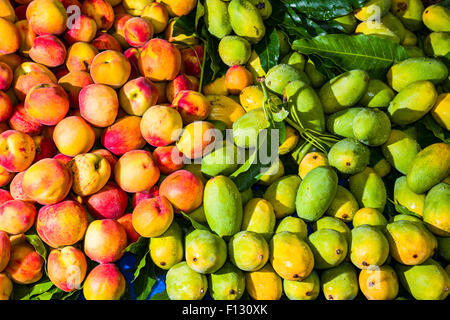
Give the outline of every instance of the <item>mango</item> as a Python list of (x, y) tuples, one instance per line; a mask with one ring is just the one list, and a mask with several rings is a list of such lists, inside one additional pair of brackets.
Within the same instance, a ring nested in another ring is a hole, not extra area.
[(277, 274), (284, 279), (289, 280), (301, 280), (307, 277), (312, 272), (315, 262), (313, 252), (307, 243), (299, 238), (297, 234), (285, 231), (280, 233), (276, 233), (271, 240), (269, 244), (269, 256), (270, 262)]
[(342, 186), (338, 185), (337, 190), (335, 197), (326, 212), (326, 215), (337, 218), (343, 221), (347, 222), (352, 221), (355, 214), (358, 210), (359, 206), (357, 201), (351, 192)]
[(447, 261), (450, 262), (450, 237), (439, 237), (437, 238), (438, 242), (438, 251), (439, 255)]
[(288, 125), (286, 125), (286, 138), (283, 143), (279, 146), (278, 152), (280, 155), (284, 155), (289, 153), (297, 146), (299, 141), (300, 141), (300, 137), (299, 132), (295, 129)]
[(232, 29), (228, 12), (228, 3), (221, 0), (205, 0), (204, 5), (205, 12), (204, 19), (207, 28), (209, 33), (216, 37), (220, 39), (228, 35), (232, 32)]
[(358, 113), (355, 117), (353, 121), (353, 130), (355, 138), (361, 142), (367, 145), (372, 146), (379, 146), (383, 144), (388, 140), (391, 130), (391, 123), (387, 115), (382, 111), (378, 109), (373, 109), (365, 108)]
[(425, 201), (425, 194), (418, 194), (414, 192), (408, 187), (407, 180), (406, 176), (402, 176), (397, 178), (394, 185), (394, 202), (396, 202), (408, 209), (410, 211), (415, 213), (420, 216), (423, 216), (423, 213)]
[(424, 193), (443, 180), (450, 174), (450, 145), (443, 143), (436, 143), (431, 145), (430, 145), (418, 153), (409, 166), (407, 174), (407, 182), (410, 189), (416, 193)]
[(218, 49), (219, 55), (223, 62), (228, 66), (239, 65), (243, 65), (247, 63), (250, 58), (251, 54), (251, 46), (249, 42), (245, 38), (237, 36), (229, 35), (231, 36), (226, 36), (221, 39)]
[(359, 102), (363, 106), (371, 108), (386, 108), (395, 95), (394, 91), (387, 85), (383, 82), (377, 79), (370, 79), (367, 90)]
[(263, 20), (265, 20), (269, 18), (271, 16), (272, 12), (272, 5), (270, 1), (268, 0), (249, 0), (258, 10)]
[(398, 221), (404, 221), (404, 220), (413, 222), (421, 224), (422, 222), (423, 224), (422, 220), (415, 216), (407, 214), (398, 214), (394, 216), (392, 220), (393, 222)]
[(333, 22), (337, 23), (341, 30), (348, 34), (352, 34), (355, 30), (357, 24), (357, 20), (353, 14), (349, 12), (349, 14), (339, 17), (333, 19)]
[(445, 64), (439, 60), (427, 57), (418, 57), (414, 58), (410, 58), (394, 65), (388, 70), (387, 77), (388, 83), (395, 91), (399, 92), (412, 83), (422, 80), (426, 80), (430, 81), (434, 84), (438, 84), (444, 81), (448, 76), (448, 70)]
[(330, 114), (327, 119), (327, 127), (328, 131), (336, 135), (348, 138), (355, 138), (354, 134), (352, 124), (353, 126), (353, 121), (356, 116), (359, 112), (364, 109), (360, 107), (352, 107), (354, 108), (349, 108)]
[(398, 33), (396, 29), (392, 29), (397, 25), (392, 25), (385, 21), (383, 23), (383, 17), (381, 20), (367, 21), (361, 22), (356, 28), (355, 33), (357, 34), (372, 35), (390, 40), (398, 44), (402, 43), (402, 39), (400, 36), (404, 35), (404, 29), (399, 32), (403, 31), (403, 33)]
[(263, 267), (267, 262), (269, 258), (269, 248), (267, 243), (263, 236), (258, 233), (251, 231), (241, 231), (233, 236), (228, 243), (228, 249), (230, 260), (235, 266), (244, 271), (255, 271)]
[(310, 275), (304, 279), (300, 281), (283, 280), (283, 286), (284, 292), (288, 298), (288, 299), (293, 300), (316, 300), (319, 295), (320, 291), (320, 279), (316, 271), (312, 271)]
[(400, 19), (399, 19), (394, 15), (389, 12), (388, 11), (381, 19), (381, 23), (385, 25), (388, 29), (393, 31), (398, 37), (401, 43), (405, 40), (406, 31), (405, 27)]
[(321, 101), (313, 88), (301, 80), (297, 80), (289, 83), (285, 89), (284, 94), (284, 99), (288, 104), (289, 117), (298, 123), (302, 124), (304, 128), (312, 129), (321, 132), (325, 131), (325, 118)]
[(281, 297), (283, 292), (282, 289), (282, 281), (280, 277), (274, 270), (270, 263), (267, 263), (264, 267), (256, 271), (250, 272), (245, 272), (246, 289), (251, 298), (255, 300), (279, 300)]
[(354, 174), (362, 172), (366, 168), (369, 163), (370, 157), (370, 152), (368, 147), (361, 143), (357, 140), (353, 138), (346, 138), (334, 144), (329, 151), (328, 156), (330, 166), (334, 167), (340, 172), (346, 174)]
[(352, 224), (354, 228), (364, 225), (368, 225), (376, 227), (381, 230), (384, 230), (388, 223), (387, 219), (384, 216), (379, 210), (372, 208), (362, 208), (356, 212), (353, 218)]
[(305, 72), (299, 70), (293, 66), (286, 64), (278, 64), (270, 69), (267, 73), (265, 80), (265, 83), (269, 89), (273, 92), (277, 94), (282, 95), (287, 85), (291, 82), (296, 80), (300, 80), (309, 85), (312, 84)]
[(229, 175), (237, 169), (238, 165), (237, 159), (238, 155), (238, 152), (235, 146), (229, 143), (227, 143), (220, 147), (216, 148), (210, 153), (204, 156), (201, 161), (201, 172), (209, 176), (225, 175)]
[(450, 185), (445, 183), (440, 183), (435, 186), (429, 190), (425, 198), (425, 202), (423, 212), (423, 220), (427, 227), (436, 235), (444, 237), (450, 237)]
[(297, 217), (289, 216), (284, 218), (279, 222), (275, 231), (275, 233), (280, 233), (285, 231), (290, 232), (295, 234), (301, 239), (306, 239), (308, 234), (308, 231), (306, 223), (301, 219)]
[(358, 20), (362, 21), (366, 21), (375, 17), (382, 17), (387, 13), (388, 13), (391, 6), (391, 0), (370, 0), (360, 8), (356, 9), (354, 13), (354, 15)]
[(211, 295), (214, 300), (239, 300), (242, 296), (245, 290), (245, 280), (244, 273), (229, 262), (226, 262), (219, 270), (211, 274), (208, 283), (209, 291)]
[(329, 164), (328, 160), (327, 155), (322, 152), (309, 152), (304, 156), (299, 165), (298, 175), (303, 179), (310, 171), (317, 167), (322, 166), (328, 166)]
[(257, 79), (262, 77), (266, 75), (266, 71), (262, 68), (261, 61), (261, 60), (259, 56), (256, 52), (255, 50), (252, 50), (251, 56), (247, 65), (247, 68), (251, 73), (255, 82), (256, 82)]
[(287, 175), (279, 179), (271, 184), (266, 190), (263, 197), (271, 204), (275, 213), (276, 218), (279, 219), (283, 218), (294, 213), (296, 208), (295, 204), (297, 192), (301, 182), (301, 179), (296, 175)]
[(185, 258), (187, 263), (190, 268), (199, 273), (205, 274), (208, 273), (213, 273), (222, 267), (226, 260), (227, 256), (227, 247), (225, 241), (217, 235), (205, 230), (197, 229), (188, 234), (185, 239)]
[(305, 66), (305, 72), (308, 77), (310, 79), (312, 87), (315, 88), (319, 88), (327, 81), (327, 77), (317, 69), (313, 61), (309, 59), (306, 63)]
[(391, 171), (392, 166), (390, 164), (384, 157), (374, 164), (373, 168), (378, 175), (382, 178), (383, 178), (388, 175)]
[(306, 57), (300, 53), (296, 51), (294, 51), (284, 57), (281, 61), (281, 63), (290, 65), (303, 72), (305, 68), (306, 61)]
[(371, 269), (364, 269), (360, 271), (359, 278), (359, 286), (361, 291), (368, 300), (392, 300), (396, 298), (399, 290), (399, 285), (398, 278), (395, 271), (391, 266), (387, 265), (383, 265), (383, 266)]
[(323, 217), (317, 221), (312, 225), (313, 230), (317, 231), (323, 229), (331, 229), (337, 231), (343, 235), (346, 239), (348, 244), (350, 243), (351, 237), (351, 231), (350, 229), (345, 222), (339, 219), (332, 217), (326, 216), (324, 217)]
[(405, 37), (401, 44), (403, 46), (416, 46), (418, 41), (418, 39), (416, 35), (411, 31), (408, 29), (406, 29), (405, 32)]
[(304, 180), (301, 183), (297, 192), (296, 199), (296, 210), (298, 216), (308, 222), (313, 222), (318, 220), (326, 211), (331, 204), (337, 192), (338, 178), (336, 173), (331, 167), (317, 167), (308, 173)]
[(270, 127), (262, 108), (257, 108), (259, 109), (254, 109), (248, 112), (235, 121), (232, 126), (233, 130), (233, 134), (234, 142), (238, 147), (243, 148), (253, 148), (257, 146), (257, 138), (260, 131)]
[(242, 223), (243, 209), (241, 196), (238, 189), (234, 183), (230, 178), (223, 176), (218, 176), (209, 180), (206, 184), (204, 190), (204, 197), (203, 202), (206, 218), (211, 230), (217, 233), (220, 237), (233, 235), (239, 231)]
[(390, 255), (397, 261), (406, 265), (417, 265), (422, 263), (430, 257), (433, 253), (433, 245), (427, 232), (427, 230), (416, 223), (403, 220), (390, 223), (386, 226), (387, 231), (386, 236), (388, 240)]
[(324, 229), (320, 229), (312, 233), (308, 238), (308, 243), (314, 255), (314, 269), (328, 269), (336, 266), (343, 262), (347, 255), (348, 249), (348, 244), (344, 235), (337, 231), (332, 229)]
[(427, 7), (423, 13), (422, 18), (424, 23), (427, 28), (433, 31), (438, 32), (450, 32), (450, 8), (437, 4)]
[(450, 279), (448, 274), (439, 263), (432, 259), (429, 259), (421, 264), (413, 266), (405, 266), (400, 264), (396, 264), (396, 271), (401, 283), (416, 300), (444, 300), (448, 295), (450, 291)]
[(422, 26), (422, 15), (424, 10), (424, 6), (421, 0), (392, 0), (392, 4), (391, 11), (397, 18), (399, 18), (406, 28), (412, 31), (418, 31)]
[(382, 266), (387, 259), (389, 254), (389, 244), (387, 239), (379, 229), (370, 225), (361, 225), (352, 229), (352, 234), (350, 248), (350, 258), (353, 264), (360, 269), (365, 269)]
[(381, 149), (383, 154), (386, 159), (395, 169), (404, 174), (406, 174), (408, 170), (409, 166), (415, 157), (421, 150), (420, 146), (416, 140), (409, 135), (402, 131), (394, 129), (391, 132), (389, 137), (387, 141), (383, 144)]
[(449, 33), (445, 32), (432, 32), (425, 38), (424, 43), (424, 50), (427, 55), (433, 57), (443, 57), (447, 55), (450, 51), (450, 37)]
[(431, 111), (431, 115), (440, 126), (445, 129), (449, 131), (450, 131), (450, 93), (443, 93), (439, 95), (435, 104)]
[(247, 202), (244, 208), (242, 225), (241, 229), (244, 231), (252, 231), (257, 233), (263, 236), (266, 241), (269, 241), (273, 234), (275, 225), (276, 218), (272, 204), (268, 201), (264, 199), (260, 198), (254, 198)]
[(285, 170), (283, 163), (278, 156), (276, 158), (272, 160), (270, 167), (268, 168), (263, 169), (257, 183), (265, 186), (269, 186), (270, 185), (280, 178), (284, 176)]
[(340, 265), (336, 267), (326, 270), (321, 274), (321, 284), (324, 295), (327, 300), (353, 300), (357, 296), (358, 292), (358, 280), (356, 272), (354, 267), (348, 262), (345, 262)]
[[(291, 48), (289, 40), (289, 36), (283, 31), (279, 29), (276, 30), (280, 49), (280, 57), (286, 56), (291, 50)], [(249, 0), (251, 1), (253, 0)]]
[(228, 6), (228, 12), (230, 19), (231, 26), (235, 34), (245, 38), (252, 43), (257, 43), (264, 37), (266, 30), (263, 20), (260, 13), (256, 7), (250, 1), (244, 0), (232, 0)]
[(386, 188), (384, 183), (380, 176), (379, 176), (372, 168), (368, 167), (363, 171), (350, 177), (350, 190), (353, 194), (361, 207), (365, 207), (378, 209), (381, 212), (383, 212), (386, 203), (387, 195)]
[(404, 46), (405, 49), (410, 57), (413, 58), (424, 57), (425, 55), (425, 54), (422, 49), (416, 46)]
[(203, 274), (197, 272), (190, 268), (184, 260), (170, 268), (166, 276), (166, 288), (168, 296), (172, 300), (201, 300), (206, 294), (208, 287), (207, 277)]
[(150, 256), (153, 262), (160, 268), (164, 270), (169, 270), (173, 266), (178, 263), (182, 261), (184, 255), (183, 248), (182, 230), (176, 221), (173, 221), (168, 230), (158, 237), (154, 237), (150, 238), (149, 246)]

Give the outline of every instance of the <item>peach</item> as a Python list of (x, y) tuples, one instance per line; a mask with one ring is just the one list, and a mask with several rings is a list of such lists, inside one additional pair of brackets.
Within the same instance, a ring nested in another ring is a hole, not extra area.
[(69, 71), (89, 71), (91, 65), (94, 58), (98, 53), (98, 49), (92, 45), (84, 42), (76, 42), (69, 48), (67, 56), (66, 66)]
[(13, 235), (17, 234), (24, 233), (30, 229), (33, 225), (35, 220), (36, 214), (36, 210), (35, 206), (31, 203), (26, 201), (18, 200), (11, 200), (4, 203), (0, 206), (0, 230), (1, 230)]
[(129, 213), (124, 215), (118, 219), (117, 220), (124, 228), (127, 234), (127, 241), (128, 245), (135, 242), (139, 240), (140, 236), (136, 231), (133, 226), (132, 223), (132, 215), (133, 214)]
[(6, 186), (7, 184), (11, 182), (15, 175), (14, 173), (10, 172), (9, 172), (4, 168), (1, 165), (0, 168), (0, 187)]
[(32, 29), (29, 24), (27, 20), (20, 20), (15, 23), (15, 24), (19, 31), (21, 38), (21, 45), (19, 49), (19, 52), (24, 55), (28, 56), (29, 52), (29, 51), (32, 47), (35, 39), (36, 38), (36, 34)]
[(182, 118), (179, 112), (174, 108), (166, 106), (153, 106), (146, 111), (143, 116), (141, 122), (140, 127), (142, 135), (149, 144), (156, 147), (169, 145), (175, 141), (180, 135), (183, 125)]
[(95, 37), (97, 33), (97, 25), (95, 21), (91, 18), (85, 15), (81, 15), (76, 19), (74, 20), (72, 25), (70, 25), (64, 36), (64, 38), (69, 44), (73, 44), (77, 42), (84, 42), (88, 43), (92, 41)]
[(96, 154), (103, 156), (109, 163), (111, 167), (111, 171), (113, 172), (115, 166), (118, 160), (116, 156), (112, 154), (109, 150), (105, 149), (97, 149), (90, 152)]
[(79, 92), (79, 104), (81, 116), (87, 121), (93, 125), (99, 127), (106, 127), (112, 125), (117, 117), (119, 106), (118, 97), (116, 91), (107, 85), (99, 84), (93, 84), (85, 87)]
[(183, 154), (178, 150), (176, 146), (167, 146), (163, 147), (158, 147), (153, 151), (152, 155), (161, 173), (166, 175), (183, 168), (184, 164), (183, 158)]
[(42, 84), (34, 86), (28, 93), (25, 99), (24, 106), (28, 114), (42, 124), (49, 126), (55, 125), (64, 118), (69, 110), (69, 99), (68, 95), (62, 87), (57, 84), (51, 83), (47, 84)]
[(73, 108), (79, 108), (79, 94), (82, 89), (86, 86), (93, 84), (90, 74), (88, 72), (82, 71), (74, 70), (59, 78), (58, 83), (69, 95), (70, 106)]
[(13, 289), (13, 283), (5, 273), (0, 273), (0, 300), (9, 300), (10, 297)]
[(0, 0), (0, 17), (1, 17), (13, 23), (14, 23), (16, 19), (16, 15), (14, 9), (9, 0)]
[(191, 123), (195, 121), (205, 120), (208, 116), (211, 110), (211, 106), (209, 102), (204, 95), (198, 92), (190, 90), (184, 90), (179, 92), (172, 102), (173, 106), (177, 107), (177, 108), (180, 113), (183, 120), (183, 123), (187, 124)]
[(135, 17), (126, 21), (124, 28), (124, 36), (126, 41), (130, 46), (137, 47), (141, 47), (147, 43), (153, 36), (154, 32), (152, 24), (146, 20), (139, 17)]
[(126, 192), (121, 189), (116, 183), (112, 182), (108, 182), (101, 190), (96, 193), (89, 196), (86, 200), (86, 205), (90, 213), (95, 217), (99, 219), (117, 219), (121, 217), (125, 212), (126, 207), (127, 209), (128, 200)]
[(86, 300), (120, 300), (124, 293), (125, 293), (126, 285), (125, 279), (123, 275), (115, 264), (100, 264), (93, 269), (87, 276), (83, 286), (83, 293)]
[(12, 82), (13, 78), (13, 73), (9, 65), (3, 62), (0, 62), (0, 90), (8, 90)]
[(19, 131), (13, 130), (8, 130), (0, 134), (0, 165), (8, 171), (11, 172), (18, 172), (26, 170), (31, 164), (35, 156), (35, 145), (33, 139), (28, 135)]
[(104, 187), (111, 175), (111, 168), (108, 161), (103, 156), (92, 153), (84, 153), (76, 156), (68, 163), (68, 167), (71, 169), (73, 177), (73, 183), (72, 188), (75, 193), (80, 196), (87, 196), (95, 193)]
[(156, 185), (154, 186), (148, 190), (147, 190), (140, 192), (134, 193), (131, 200), (133, 208), (135, 208), (139, 202), (143, 201), (141, 200), (149, 199), (155, 197), (159, 195), (159, 186)]
[(45, 158), (49, 158), (53, 157), (56, 153), (56, 147), (52, 139), (46, 137), (41, 135), (37, 135), (39, 136), (33, 136), (32, 138), (35, 144), (36, 152), (35, 159), (34, 157), (33, 163), (34, 163)]
[(124, 32), (124, 28), (127, 21), (133, 17), (132, 15), (125, 13), (115, 14), (114, 27), (114, 31), (112, 35), (120, 44), (123, 48), (128, 48), (129, 46), (125, 38)]
[(204, 54), (204, 49), (203, 45), (197, 45), (192, 48), (185, 48), (181, 50), (181, 54), (184, 71), (187, 75), (191, 75), (196, 77), (200, 77), (203, 62)]
[(176, 212), (182, 211), (188, 213), (196, 209), (202, 204), (203, 198), (203, 193), (204, 185), (200, 178), (191, 172), (186, 170), (178, 170), (166, 177), (162, 182), (160, 186), (160, 194), (168, 199), (173, 206)]
[(13, 110), (11, 100), (7, 94), (5, 92), (1, 91), (0, 92), (0, 123), (9, 119), (11, 115)]
[(131, 70), (131, 66), (126, 57), (120, 52), (112, 50), (108, 50), (98, 53), (92, 62), (90, 70), (91, 76), (94, 82), (94, 83), (98, 83), (108, 85), (114, 88), (118, 88), (125, 84), (128, 79), (130, 75)]
[(52, 83), (58, 82), (55, 76), (48, 68), (43, 65), (33, 62), (24, 62), (14, 70), (14, 92), (19, 100), (23, 101), (31, 88), (39, 84)]
[(149, 4), (144, 7), (141, 13), (141, 18), (143, 18), (150, 22), (153, 26), (155, 34), (162, 33), (166, 29), (169, 20), (169, 16), (167, 8), (163, 5), (156, 2), (154, 2)]
[(179, 16), (188, 15), (197, 5), (197, 0), (158, 0), (156, 1), (165, 4), (171, 16)]
[(136, 16), (140, 16), (142, 12), (142, 11), (145, 7), (146, 6), (151, 3), (155, 1), (153, 0), (122, 0), (122, 4), (126, 12), (131, 15)]
[(0, 55), (9, 54), (16, 52), (20, 48), (21, 42), (21, 38), (20, 33), (17, 27), (11, 22), (5, 19), (0, 17), (0, 32), (2, 35), (2, 40), (0, 43)]
[(251, 73), (245, 67), (238, 65), (230, 67), (227, 71), (225, 75), (225, 84), (227, 89), (230, 94), (234, 95), (238, 95), (245, 88), (253, 84), (253, 77)]
[(199, 91), (199, 86), (200, 82), (199, 78), (198, 78), (195, 76), (190, 75), (186, 75), (189, 80), (190, 80), (193, 85), (194, 88), (193, 91)]
[(44, 65), (50, 67), (54, 67), (62, 65), (65, 61), (66, 56), (67, 52), (64, 45), (56, 36), (52, 35), (42, 35), (44, 36), (39, 36), (34, 39), (32, 48), (29, 51), (29, 55), (32, 60), (36, 62)]
[(144, 77), (140, 77), (129, 81), (120, 89), (119, 93), (119, 97), (120, 105), (124, 110), (126, 112), (131, 115), (142, 116), (146, 110), (153, 106), (157, 103), (158, 97), (158, 90), (157, 88), (150, 79)]
[(132, 193), (145, 191), (149, 189), (157, 183), (160, 176), (160, 172), (153, 159), (150, 152), (143, 150), (134, 150), (126, 153), (120, 157), (114, 169), (114, 176), (117, 183), (124, 191)]
[(61, 0), (59, 1), (63, 4), (64, 8), (68, 9), (71, 6), (79, 6), (77, 7), (81, 8), (81, 3), (77, 0)]
[(82, 5), (81, 12), (85, 15), (93, 19), (96, 23), (99, 30), (109, 30), (113, 26), (114, 18), (114, 12), (112, 6), (105, 0), (85, 0)]
[(169, 82), (166, 88), (166, 94), (167, 100), (171, 103), (173, 103), (173, 101), (178, 94), (180, 92), (186, 90), (194, 90), (194, 85), (188, 77), (184, 74), (180, 74), (173, 80)]
[(87, 273), (87, 262), (85, 256), (82, 251), (72, 246), (68, 246), (61, 249), (53, 249), (49, 254), (47, 261), (47, 273), (52, 283), (64, 292), (70, 292), (81, 288), (81, 285)]
[(215, 128), (213, 124), (209, 122), (205, 121), (196, 121), (189, 124), (184, 128), (182, 133), (176, 145), (179, 150), (189, 159), (194, 159), (199, 158), (210, 152), (213, 148), (215, 143), (217, 133)]
[(138, 66), (138, 61), (140, 53), (138, 48), (130, 47), (124, 53), (125, 56), (129, 61), (131, 65), (131, 73), (129, 79), (130, 80), (140, 77), (140, 74)]
[(127, 152), (132, 150), (141, 149), (147, 143), (144, 139), (141, 134), (140, 127), (141, 118), (136, 116), (126, 116), (118, 120), (111, 126), (105, 129), (102, 134), (101, 141), (104, 147), (116, 155), (121, 155)]
[(174, 213), (173, 212), (173, 208), (170, 202), (165, 197), (157, 196), (157, 197), (141, 201), (134, 209), (132, 215), (132, 224), (137, 233), (146, 238), (157, 237), (164, 233), (169, 227), (173, 220)]
[(11, 128), (12, 129), (22, 132), (31, 136), (37, 135), (41, 133), (43, 129), (43, 125), (39, 123), (36, 119), (30, 116), (26, 110), (23, 103), (19, 103), (15, 108), (11, 116), (8, 121)]
[(5, 63), (9, 65), (12, 70), (14, 70), (23, 62), (23, 58), (20, 56), (16, 54), (12, 53), (13, 54), (8, 54), (0, 55), (0, 61)]
[(22, 186), (25, 195), (35, 201), (43, 205), (55, 204), (63, 200), (68, 194), (71, 188), (73, 180), (70, 170), (61, 162), (52, 158), (46, 158), (37, 162), (27, 169), (23, 177)]
[(9, 187), (10, 193), (13, 199), (17, 200), (21, 200), (30, 202), (34, 202), (31, 198), (26, 195), (23, 189), (23, 178), (26, 171), (24, 171), (16, 174), (12, 180)]
[(66, 10), (63, 5), (59, 0), (33, 0), (28, 6), (26, 10), (26, 17), (32, 29), (36, 34), (41, 35), (52, 34), (59, 35), (65, 31), (68, 17)]
[(9, 237), (7, 233), (3, 231), (0, 231), (0, 272), (2, 272), (6, 267), (7, 266), (10, 259), (11, 244), (10, 243)]
[(54, 159), (60, 161), (62, 164), (67, 165), (73, 158), (73, 157), (65, 155), (61, 153), (57, 153), (53, 158)]
[(120, 42), (113, 36), (107, 33), (103, 32), (99, 32), (95, 38), (91, 43), (98, 51), (112, 50), (115, 51), (122, 52), (122, 48)]
[(157, 38), (149, 40), (143, 47), (139, 59), (139, 67), (141, 74), (149, 78), (153, 81), (171, 81), (178, 75), (181, 69), (181, 55), (179, 50), (171, 43), (166, 40)]
[(158, 91), (158, 97), (157, 104), (163, 104), (168, 102), (168, 101), (166, 93), (168, 82), (154, 82), (154, 85), (157, 87)]
[(111, 219), (105, 219), (101, 220), (95, 220), (90, 223), (85, 234), (84, 245), (84, 253), (92, 260), (103, 264), (117, 261), (123, 256), (127, 243), (127, 237), (126, 232), (122, 225), (116, 221)]
[(67, 200), (55, 204), (42, 207), (39, 211), (36, 220), (36, 229), (41, 239), (51, 247), (55, 248), (72, 245), (83, 239), (85, 233), (88, 225), (87, 214), (84, 208), (77, 201)]
[(36, 251), (32, 245), (26, 242), (21, 242), (11, 246), (11, 257), (8, 265), (5, 271), (6, 273), (13, 282), (20, 284), (29, 284), (34, 283), (40, 280), (43, 274), (42, 272), (42, 268), (44, 264), (44, 260)]
[(56, 126), (53, 135), (53, 140), (60, 152), (66, 155), (74, 157), (79, 154), (89, 152), (95, 143), (95, 134), (92, 128), (83, 118), (76, 116), (70, 116), (60, 121)]
[[(0, 205), (10, 200), (14, 200), (14, 199), (9, 191), (4, 189), (0, 189)], [(0, 267), (0, 271), (2, 270)], [(1, 252), (1, 249), (0, 251)], [(1, 254), (0, 255), (1, 257)]]

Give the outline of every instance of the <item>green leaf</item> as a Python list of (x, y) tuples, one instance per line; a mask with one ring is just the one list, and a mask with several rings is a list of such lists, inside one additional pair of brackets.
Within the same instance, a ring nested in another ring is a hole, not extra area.
[(147, 299), (150, 293), (152, 288), (156, 281), (156, 276), (154, 270), (154, 263), (146, 263), (140, 273), (139, 277), (135, 279), (134, 284), (134, 289), (136, 296), (136, 300), (143, 300)]
[(170, 299), (168, 295), (166, 290), (165, 290), (161, 292), (153, 295), (149, 300), (170, 300)]
[(140, 273), (141, 270), (145, 267), (147, 262), (147, 257), (149, 252), (148, 250), (140, 260), (136, 267), (133, 277), (132, 283), (139, 277)]
[(196, 28), (195, 24), (196, 20), (196, 11), (192, 11), (189, 15), (182, 16), (174, 18), (175, 22), (173, 26), (172, 37), (176, 37), (182, 34), (187, 36), (191, 36), (192, 35), (196, 32)]
[(199, 20), (203, 17), (205, 13), (205, 9), (204, 6), (200, 0), (197, 3), (196, 13), (195, 18), (195, 25), (194, 23), (195, 30), (198, 30)]
[(448, 131), (444, 130), (433, 118), (430, 114), (429, 114), (420, 120), (420, 123), (424, 125), (426, 129), (427, 129), (432, 132), (434, 136), (446, 143), (450, 145), (450, 137), (448, 133)]
[(397, 202), (390, 199), (387, 200), (392, 203), (394, 205), (395, 209), (398, 213), (403, 214), (411, 215), (416, 217), (421, 218), (421, 216), (409, 210), (405, 207)]
[(206, 26), (204, 24), (201, 30), (201, 36), (204, 42), (204, 47), (206, 59), (205, 63), (204, 78), (204, 83), (208, 83), (213, 81), (218, 77), (224, 75), (228, 68), (223, 62), (218, 53), (218, 48), (220, 40), (212, 36), (207, 30)]
[(14, 299), (26, 300), (30, 300), (34, 297), (36, 296), (44, 293), (51, 289), (54, 285), (53, 284), (48, 278), (43, 279), (37, 283), (30, 286), (26, 286), (20, 285), (19, 287), (23, 290), (17, 290), (16, 292), (16, 286), (14, 289)]
[(39, 255), (46, 261), (47, 257), (47, 250), (44, 244), (40, 238), (37, 234), (27, 234), (26, 236), (27, 240), (34, 248)]
[(319, 36), (312, 39), (301, 39), (294, 41), (292, 49), (307, 55), (314, 55), (319, 56), (325, 60), (328, 64), (332, 64), (337, 68), (343, 71), (349, 71), (355, 69), (362, 69), (367, 71), (371, 77), (384, 80), (388, 70), (393, 63), (409, 58), (405, 48), (387, 39), (371, 35), (356, 35), (334, 34)]
[(189, 220), (192, 225), (194, 229), (203, 230), (211, 231), (208, 227), (198, 222), (192, 218), (187, 214), (181, 211), (181, 213), (185, 218)]
[(266, 72), (271, 68), (277, 65), (280, 57), (280, 45), (279, 40), (276, 28), (271, 28), (273, 29), (267, 31), (263, 39), (259, 43), (254, 46), (254, 49), (260, 58), (261, 66)]
[(43, 293), (32, 298), (31, 300), (51, 300), (53, 296), (61, 291), (59, 288), (55, 287)]
[(125, 252), (129, 252), (136, 255), (141, 256), (147, 251), (148, 247), (149, 239), (144, 237), (140, 237), (137, 241), (129, 245), (124, 251)]

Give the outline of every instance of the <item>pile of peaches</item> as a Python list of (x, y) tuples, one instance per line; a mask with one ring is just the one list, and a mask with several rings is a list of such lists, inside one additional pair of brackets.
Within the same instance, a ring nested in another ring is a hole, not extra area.
[[(46, 273), (55, 286), (66, 292), (78, 289), (82, 282), (85, 299), (118, 299), (124, 294), (125, 279), (115, 264), (122, 256), (125, 248), (145, 233), (150, 216), (164, 210), (175, 212), (193, 210), (201, 204), (203, 185), (201, 180), (190, 171), (183, 169), (183, 158), (194, 158), (198, 150), (203, 151), (213, 140), (208, 136), (193, 141), (185, 132), (208, 129), (213, 125), (206, 120), (210, 111), (210, 103), (198, 90), (204, 52), (201, 44), (182, 48), (173, 42), (172, 27), (177, 16), (186, 15), (194, 9), (197, 1), (184, 0), (0, 0), (0, 295), (0, 299), (10, 299), (14, 285), (35, 284)], [(51, 250), (46, 261), (26, 239), (29, 232), (35, 232)], [(87, 258), (99, 264), (87, 273)], [(164, 176), (164, 189), (156, 185)], [(126, 212), (130, 208), (136, 212)]]

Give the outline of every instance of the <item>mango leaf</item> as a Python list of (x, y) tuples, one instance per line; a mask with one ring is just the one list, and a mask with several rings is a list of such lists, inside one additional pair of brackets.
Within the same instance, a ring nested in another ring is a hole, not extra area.
[(30, 300), (34, 297), (48, 291), (49, 290), (54, 286), (52, 282), (45, 276), (40, 280), (36, 283), (29, 285), (14, 285), (13, 296), (14, 300)]
[(31, 300), (51, 300), (55, 294), (60, 293), (61, 291), (59, 288), (55, 287), (43, 293), (32, 298)]
[(147, 262), (147, 257), (149, 252), (148, 250), (140, 260), (136, 267), (133, 277), (132, 283), (139, 277), (140, 273), (141, 270), (146, 266)]
[(46, 261), (47, 255), (47, 250), (44, 244), (40, 238), (37, 234), (27, 234), (26, 237), (27, 241), (31, 244), (39, 255)]
[(185, 218), (189, 220), (192, 225), (194, 229), (203, 230), (211, 231), (208, 227), (198, 222), (192, 218), (187, 214), (181, 211), (181, 213)]
[(182, 34), (188, 36), (189, 36), (193, 35), (196, 31), (196, 11), (192, 11), (191, 13), (187, 15), (174, 18), (175, 22), (173, 26), (172, 35), (174, 37), (176, 37)]
[(170, 300), (170, 299), (168, 295), (166, 290), (165, 290), (161, 292), (153, 295), (149, 300)]
[(254, 46), (254, 49), (260, 58), (261, 66), (266, 72), (271, 68), (277, 65), (280, 57), (280, 45), (279, 40), (276, 29), (272, 28), (272, 29), (267, 31), (263, 39), (259, 43)]
[(228, 68), (222, 61), (218, 53), (218, 48), (220, 40), (212, 36), (207, 30), (206, 26), (204, 24), (200, 32), (201, 38), (203, 39), (204, 43), (205, 54), (206, 60), (204, 61), (205, 65), (203, 72), (204, 83), (208, 83), (225, 74)]
[(156, 281), (156, 276), (154, 270), (154, 263), (146, 263), (142, 269), (139, 277), (135, 279), (134, 284), (134, 289), (136, 296), (136, 300), (146, 300), (151, 292), (152, 288)]
[(131, 244), (126, 248), (125, 248), (124, 252), (129, 252), (136, 255), (141, 256), (143, 255), (148, 248), (148, 245), (149, 239), (144, 237), (140, 237), (137, 241)]
[(421, 218), (421, 216), (409, 210), (405, 207), (397, 202), (392, 200), (388, 198), (388, 201), (394, 205), (395, 209), (399, 214), (403, 214), (410, 215), (420, 218)]
[(327, 35), (319, 36), (312, 39), (301, 39), (294, 41), (292, 48), (304, 54), (320, 56), (328, 62), (332, 62), (335, 67), (343, 71), (349, 71), (355, 69), (362, 69), (367, 71), (371, 77), (385, 80), (386, 74), (389, 68), (395, 63), (410, 57), (402, 46), (395, 43), (390, 40), (371, 35), (356, 35), (334, 34)]
[(420, 123), (424, 125), (426, 129), (427, 129), (432, 132), (434, 136), (446, 143), (450, 145), (450, 137), (447, 130), (445, 130), (434, 120), (430, 114), (429, 114), (420, 120)]

